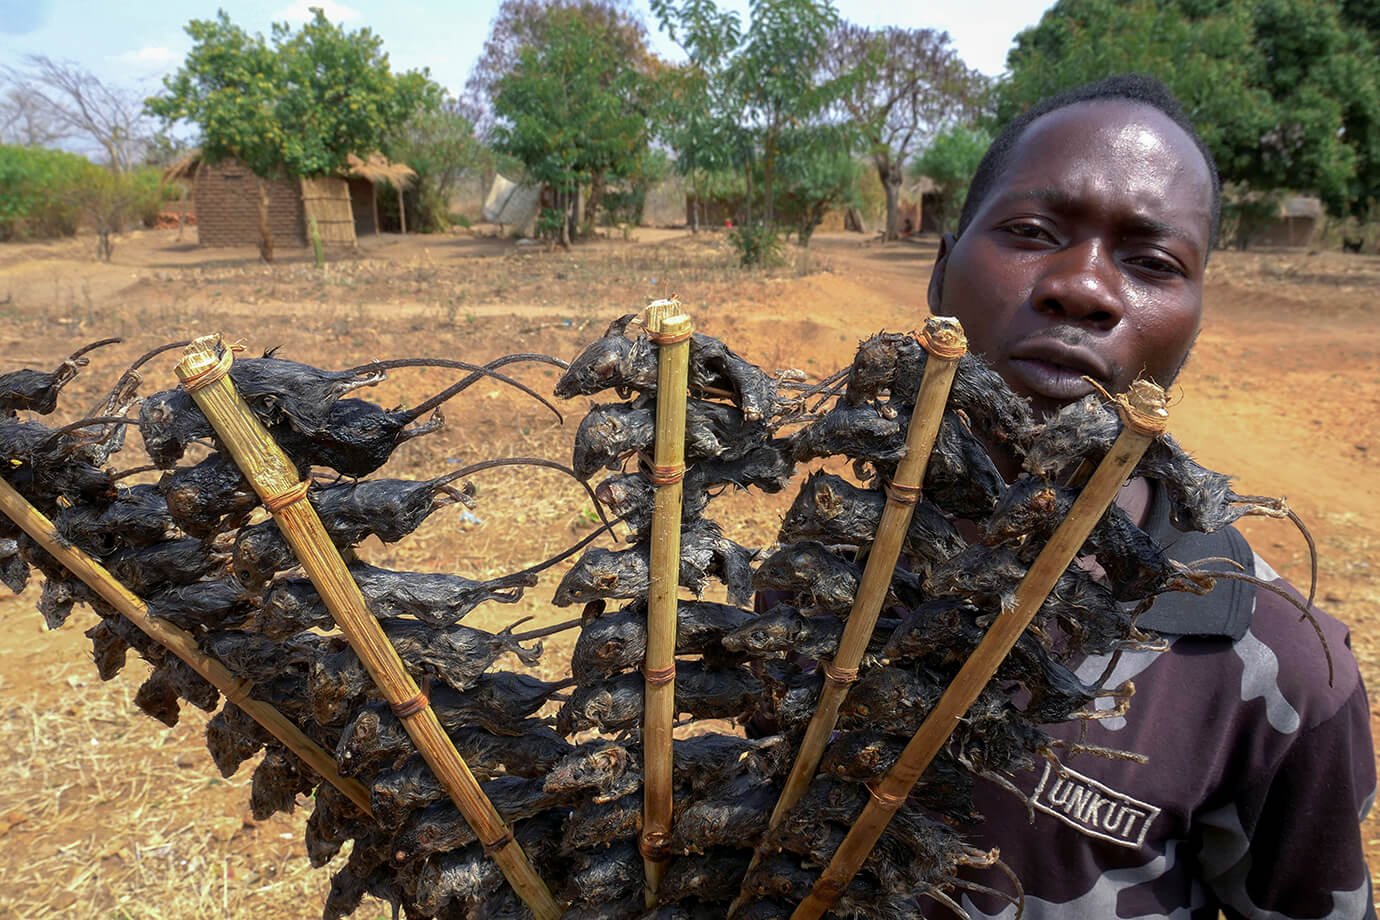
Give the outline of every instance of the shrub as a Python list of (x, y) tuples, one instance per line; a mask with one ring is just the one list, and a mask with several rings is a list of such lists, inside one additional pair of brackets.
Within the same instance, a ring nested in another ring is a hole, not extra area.
[(99, 183), (104, 170), (79, 155), (39, 148), (0, 145), (0, 239), (43, 238), (74, 235), (82, 212), (79, 192), (82, 187)]
[(737, 253), (742, 267), (776, 265), (781, 263), (782, 242), (775, 228), (761, 223), (756, 223), (732, 227), (728, 234), (729, 241)]

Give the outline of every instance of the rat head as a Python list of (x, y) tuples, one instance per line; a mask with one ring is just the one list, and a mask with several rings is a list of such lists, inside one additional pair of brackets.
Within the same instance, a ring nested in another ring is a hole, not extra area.
[(1185, 362), (1201, 321), (1203, 273), (1216, 229), (1221, 189), (1211, 157), (1164, 86), (1146, 77), (1118, 77), (1047, 100), (1013, 123), (990, 148), (975, 177), (956, 236), (944, 237), (928, 292), (931, 311), (960, 319), (972, 350), (985, 358), (1017, 392), (1028, 397), (1046, 414), (1095, 390), (1087, 376), (1112, 393), (1124, 392), (1139, 375), (1168, 386)]

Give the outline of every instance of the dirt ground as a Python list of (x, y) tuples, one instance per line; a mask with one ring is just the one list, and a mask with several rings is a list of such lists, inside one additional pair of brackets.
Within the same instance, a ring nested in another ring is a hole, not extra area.
[[(590, 243), (567, 253), (520, 246), (485, 235), (369, 239), (357, 253), (333, 254), (322, 270), (301, 250), (266, 268), (246, 250), (202, 250), (173, 231), (146, 232), (119, 240), (111, 264), (94, 263), (89, 240), (0, 245), (0, 368), (53, 365), (79, 343), (117, 334), (127, 342), (100, 351), (65, 395), (63, 418), (76, 418), (136, 355), (159, 343), (219, 330), (254, 351), (280, 346), (285, 356), (337, 368), (379, 357), (442, 356), (480, 362), (510, 352), (539, 351), (570, 358), (612, 319), (656, 297), (678, 294), (701, 327), (765, 368), (795, 367), (818, 377), (848, 362), (860, 336), (918, 325), (935, 240), (870, 246), (855, 235), (825, 235), (781, 269), (742, 273), (719, 236), (639, 229), (634, 239)], [(44, 630), (32, 584), (21, 597), (0, 596), (0, 746), (12, 752), (0, 761), (0, 917), (297, 918), (318, 916), (329, 883), (327, 872), (309, 869), (300, 838), (309, 805), (258, 823), (248, 813), (249, 768), (221, 780), (203, 747), (204, 714), (189, 708), (171, 730), (137, 713), (131, 698), (147, 669), (135, 660), (109, 684), (97, 680), (83, 632), (96, 618), (81, 610), (59, 631)], [(1234, 474), (1241, 493), (1285, 495), (1311, 528), (1320, 552), (1320, 603), (1352, 627), (1354, 649), (1373, 694), (1380, 689), (1380, 590), (1373, 565), (1380, 543), (1380, 333), (1380, 257), (1319, 253), (1221, 253), (1212, 256), (1205, 328), (1179, 387), (1171, 429), (1205, 464)], [(545, 560), (589, 531), (593, 514), (580, 488), (552, 472), (497, 470), (475, 478), (480, 501), (470, 516), (444, 511), (401, 544), (365, 546), (361, 554), (377, 564), (486, 577)], [(397, 476), (430, 477), (478, 459), (521, 455), (568, 459), (573, 428), (588, 401), (561, 406), (570, 420), (563, 428), (548, 410), (505, 387), (485, 382), (448, 404), (444, 431), (406, 444), (385, 471)], [(714, 509), (732, 537), (758, 546), (772, 540), (787, 495), (725, 499)], [(1245, 525), (1255, 546), (1296, 583), (1307, 582), (1307, 550), (1295, 530), (1272, 520)], [(518, 605), (481, 607), (468, 622), (491, 627), (530, 615), (535, 626), (571, 616), (549, 602), (559, 567)], [(399, 370), (369, 397), (377, 402), (414, 405), (450, 381), (449, 371)], [(540, 392), (549, 393), (555, 369), (533, 364), (512, 371)], [(170, 358), (149, 365), (147, 392), (174, 385)], [(563, 671), (569, 633), (547, 643), (547, 671)], [(1372, 867), (1380, 870), (1380, 824), (1373, 818), (1364, 829)], [(388, 916), (382, 903), (369, 901), (355, 916), (369, 920)]]

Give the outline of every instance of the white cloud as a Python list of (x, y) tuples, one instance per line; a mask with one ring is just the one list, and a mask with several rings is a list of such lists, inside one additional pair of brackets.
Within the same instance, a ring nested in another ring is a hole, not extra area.
[(118, 55), (110, 56), (108, 60), (121, 65), (129, 65), (141, 67), (164, 67), (177, 63), (181, 58), (180, 54), (165, 47), (145, 47), (134, 51), (129, 51)]
[(363, 14), (359, 11), (342, 3), (334, 2), (334, 0), (296, 0), (292, 4), (278, 11), (273, 17), (274, 22), (285, 21), (292, 24), (301, 24), (312, 20), (311, 7), (320, 8), (331, 22), (338, 23), (350, 22), (361, 19)]

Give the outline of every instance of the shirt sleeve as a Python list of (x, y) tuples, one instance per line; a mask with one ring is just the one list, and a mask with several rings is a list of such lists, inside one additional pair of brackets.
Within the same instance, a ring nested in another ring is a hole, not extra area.
[(1336, 919), (1376, 918), (1359, 824), (1372, 803), (1376, 781), (1367, 696), (1359, 679), (1351, 695), (1332, 717), (1295, 735), (1288, 749), (1265, 775), (1242, 789), (1233, 802), (1200, 818), (1202, 879), (1219, 900), (1227, 918)]

